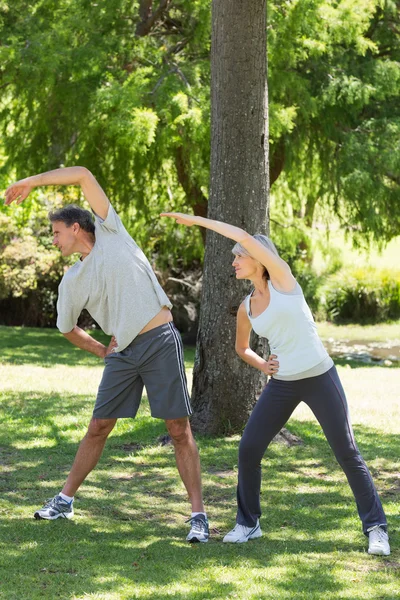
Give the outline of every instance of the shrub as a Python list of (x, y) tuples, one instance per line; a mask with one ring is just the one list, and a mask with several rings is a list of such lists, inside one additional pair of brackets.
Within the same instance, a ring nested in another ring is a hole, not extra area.
[(325, 309), (327, 318), (337, 323), (348, 322), (366, 323), (400, 319), (400, 272), (390, 272), (386, 270), (380, 270), (369, 268), (358, 268), (339, 272), (329, 277), (323, 287), (322, 292), (322, 304)]
[(0, 212), (0, 323), (8, 325), (54, 326), (56, 318), (56, 310), (57, 288), (64, 271), (64, 262), (59, 251), (51, 247), (50, 229), (46, 217), (39, 218), (33, 223), (18, 227), (12, 218)]

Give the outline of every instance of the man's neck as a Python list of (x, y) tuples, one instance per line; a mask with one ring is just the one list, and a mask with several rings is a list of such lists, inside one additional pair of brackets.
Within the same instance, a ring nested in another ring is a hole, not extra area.
[(79, 252), (81, 255), (80, 260), (84, 260), (90, 253), (92, 251), (95, 244), (95, 237), (89, 234), (82, 239), (81, 239), (79, 243), (79, 247), (77, 247), (76, 252)]

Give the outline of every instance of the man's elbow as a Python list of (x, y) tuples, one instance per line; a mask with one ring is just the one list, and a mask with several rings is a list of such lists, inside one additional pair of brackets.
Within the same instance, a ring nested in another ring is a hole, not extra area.
[(88, 181), (94, 177), (90, 170), (85, 167), (81, 166), (77, 166), (78, 172), (78, 176), (79, 182), (81, 185), (86, 181)]
[(77, 326), (75, 326), (71, 331), (67, 332), (61, 332), (64, 337), (68, 339), (69, 339), (70, 336), (74, 334), (77, 328)]

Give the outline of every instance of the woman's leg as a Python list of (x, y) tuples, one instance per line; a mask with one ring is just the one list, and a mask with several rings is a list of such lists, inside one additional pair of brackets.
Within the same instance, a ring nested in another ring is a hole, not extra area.
[(261, 394), (246, 426), (239, 447), (239, 467), (237, 493), (238, 510), (237, 515), (237, 523), (253, 528), (261, 514), (260, 501), (261, 469), (261, 460), (269, 444), (287, 421), (299, 402), (295, 392), (293, 382), (280, 381), (271, 379)]
[(363, 525), (364, 534), (370, 528), (376, 525), (382, 525), (386, 528), (386, 518), (376, 489), (369, 471), (357, 447), (350, 421), (348, 406), (342, 386), (335, 367), (332, 367), (328, 372), (317, 377), (304, 380), (302, 393), (305, 394), (302, 398), (310, 407), (319, 422), (339, 464), (342, 468), (347, 478), (355, 498), (359, 515)]

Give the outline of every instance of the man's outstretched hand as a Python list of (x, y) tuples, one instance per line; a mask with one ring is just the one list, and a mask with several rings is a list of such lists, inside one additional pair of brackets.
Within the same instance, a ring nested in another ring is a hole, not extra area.
[(32, 190), (34, 186), (27, 180), (21, 180), (8, 187), (5, 193), (5, 204), (10, 205), (13, 201), (17, 204), (21, 204), (28, 196)]

